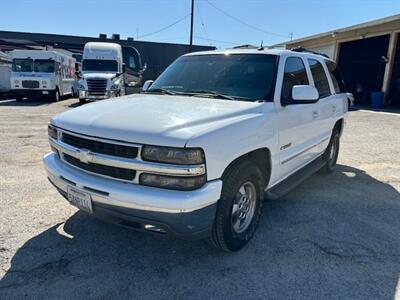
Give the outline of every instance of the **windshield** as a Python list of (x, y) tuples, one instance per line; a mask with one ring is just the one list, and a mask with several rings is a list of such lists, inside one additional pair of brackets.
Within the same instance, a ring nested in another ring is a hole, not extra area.
[(111, 60), (101, 60), (89, 59), (85, 59), (84, 61), (83, 59), (82, 70), (85, 71), (98, 71), (102, 72), (106, 71), (111, 72), (117, 72), (118, 70), (118, 66), (117, 61)]
[(36, 59), (34, 62), (34, 71), (37, 72), (54, 73), (55, 71), (55, 61), (53, 60), (42, 60)]
[(152, 85), (149, 92), (162, 90), (178, 94), (182, 93), (197, 94), (196, 91), (200, 94), (205, 94), (209, 92), (215, 96), (226, 96), (221, 98), (226, 99), (230, 96), (232, 99), (243, 98), (238, 100), (249, 100), (253, 101), (257, 100), (272, 99), (273, 89), (274, 91), (277, 56), (273, 55), (257, 54), (233, 54), (227, 55), (215, 54), (213, 55), (206, 55), (184, 56), (175, 61), (172, 65), (168, 67)]
[(15, 72), (32, 72), (33, 70), (33, 60), (31, 59), (13, 59), (12, 70)]

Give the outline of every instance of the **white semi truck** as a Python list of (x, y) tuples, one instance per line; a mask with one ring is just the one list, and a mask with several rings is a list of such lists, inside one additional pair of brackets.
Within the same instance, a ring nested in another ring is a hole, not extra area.
[(72, 96), (76, 94), (76, 90), (74, 90), (74, 84), (76, 80), (75, 73), (75, 68), (76, 60), (71, 56), (63, 52), (55, 50), (15, 50), (11, 52), (12, 58), (12, 72), (10, 81), (11, 85), (11, 91), (18, 101), (22, 100), (24, 97), (31, 98), (49, 98), (54, 101), (59, 101), (61, 96), (70, 95)]
[(100, 100), (118, 96), (125, 95), (125, 87), (124, 76), (125, 66), (123, 62), (122, 47), (118, 44), (114, 43), (88, 42), (84, 48), (82, 60), (82, 71), (78, 73), (80, 78), (78, 83), (79, 93), (79, 100), (82, 104), (89, 100)]

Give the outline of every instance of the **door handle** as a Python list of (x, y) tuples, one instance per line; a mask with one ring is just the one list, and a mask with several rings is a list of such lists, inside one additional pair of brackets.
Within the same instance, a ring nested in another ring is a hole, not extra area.
[(319, 114), (318, 111), (313, 111), (312, 113), (313, 119), (314, 119), (318, 118)]
[(332, 106), (332, 112), (336, 112), (336, 106)]

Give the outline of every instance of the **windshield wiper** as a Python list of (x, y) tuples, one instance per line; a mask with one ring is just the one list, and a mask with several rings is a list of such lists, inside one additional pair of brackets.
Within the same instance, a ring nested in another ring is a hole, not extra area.
[(167, 89), (158, 88), (156, 89), (151, 89), (145, 92), (146, 93), (159, 93), (171, 95), (176, 95), (176, 93), (172, 91)]
[(203, 95), (207, 96), (208, 95), (214, 97), (220, 98), (222, 99), (233, 100), (237, 99), (233, 96), (231, 96), (219, 93), (215, 91), (207, 90), (186, 90), (181, 93), (193, 95)]
[(254, 101), (254, 99), (248, 98), (247, 97), (233, 96), (220, 93), (215, 91), (207, 90), (186, 90), (181, 93), (185, 93), (193, 95), (203, 95), (207, 96), (208, 95), (212, 97), (217, 98), (229, 100), (239, 100), (250, 101)]

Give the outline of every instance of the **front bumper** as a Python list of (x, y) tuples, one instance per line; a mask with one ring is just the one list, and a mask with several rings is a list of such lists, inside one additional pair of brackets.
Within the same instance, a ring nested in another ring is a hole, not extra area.
[(109, 90), (111, 91), (106, 91), (104, 95), (95, 95), (90, 93), (90, 91), (84, 90), (79, 90), (79, 99), (92, 100), (102, 100), (110, 98), (115, 97), (118, 95), (118, 91), (117, 90), (115, 91)]
[(107, 221), (139, 230), (162, 233), (167, 233), (181, 238), (194, 239), (203, 238), (209, 235), (215, 216), (217, 202), (220, 197), (222, 186), (222, 180), (211, 181), (201, 188), (193, 191), (177, 191), (154, 188), (128, 183), (121, 182), (86, 173), (64, 163), (52, 152), (44, 156), (44, 164), (50, 181), (65, 198), (68, 186), (75, 186), (83, 190), (91, 195), (93, 210), (94, 215)]
[(10, 91), (10, 95), (11, 94), (15, 96), (30, 97), (39, 97), (43, 96), (46, 97), (51, 96), (54, 91), (55, 90), (41, 89), (14, 89)]

